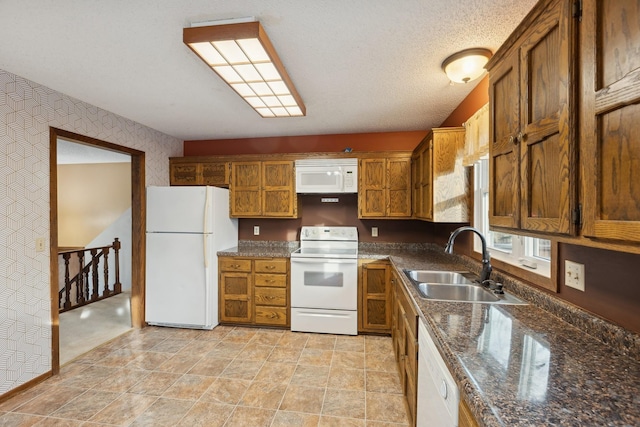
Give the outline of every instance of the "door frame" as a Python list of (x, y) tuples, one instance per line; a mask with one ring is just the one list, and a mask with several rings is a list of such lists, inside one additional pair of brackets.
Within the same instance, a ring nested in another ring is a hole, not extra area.
[(52, 343), (52, 374), (58, 374), (60, 370), (59, 343), (59, 319), (58, 296), (59, 283), (58, 276), (58, 220), (57, 207), (58, 203), (57, 172), (57, 139), (62, 138), (77, 143), (125, 154), (131, 156), (131, 210), (132, 232), (132, 246), (131, 309), (132, 328), (141, 328), (145, 326), (144, 318), (145, 296), (145, 239), (146, 217), (145, 178), (145, 152), (56, 128), (50, 127), (50, 250), (50, 281), (51, 303)]

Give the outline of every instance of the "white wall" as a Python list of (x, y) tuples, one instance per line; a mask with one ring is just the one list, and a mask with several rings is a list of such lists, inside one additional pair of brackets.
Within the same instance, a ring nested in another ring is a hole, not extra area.
[[(146, 185), (168, 185), (168, 157), (182, 155), (182, 141), (10, 73), (0, 69), (0, 394), (7, 392), (51, 370), (51, 329), (49, 262), (49, 126), (55, 127), (146, 152)], [(35, 252), (35, 237), (47, 237), (47, 246), (43, 252)]]

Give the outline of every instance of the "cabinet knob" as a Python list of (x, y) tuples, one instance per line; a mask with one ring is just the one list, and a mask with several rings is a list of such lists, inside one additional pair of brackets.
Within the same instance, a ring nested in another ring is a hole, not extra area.
[(512, 134), (509, 138), (509, 143), (512, 144), (516, 144), (516, 140), (514, 136)]
[(272, 265), (268, 265), (267, 267), (266, 265), (266, 269), (267, 269), (271, 270), (275, 268), (276, 267)]
[(519, 143), (524, 142), (525, 138), (526, 138), (526, 134), (522, 132), (519, 132), (516, 138), (516, 143)]

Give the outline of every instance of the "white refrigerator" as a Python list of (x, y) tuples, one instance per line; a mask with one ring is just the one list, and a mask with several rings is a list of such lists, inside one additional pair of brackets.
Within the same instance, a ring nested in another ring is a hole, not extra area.
[(147, 187), (146, 278), (145, 320), (148, 324), (184, 328), (211, 329), (218, 324), (218, 272), (217, 251), (237, 246), (238, 238), (238, 220), (229, 218), (229, 194), (226, 188), (195, 186), (191, 187)]

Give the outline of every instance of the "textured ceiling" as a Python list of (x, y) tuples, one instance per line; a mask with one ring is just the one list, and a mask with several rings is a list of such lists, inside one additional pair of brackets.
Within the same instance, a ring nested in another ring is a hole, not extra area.
[[(442, 61), (453, 52), (472, 47), (485, 47), (495, 51), (534, 5), (535, 0), (235, 0), (44, 0), (40, 1), (0, 0), (0, 68), (181, 139), (200, 139), (414, 130), (424, 130), (440, 124), (477, 84), (451, 86), (440, 68)], [(263, 120), (182, 43), (182, 29), (194, 22), (243, 17), (254, 16), (260, 20), (306, 105), (307, 117)]]

